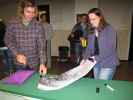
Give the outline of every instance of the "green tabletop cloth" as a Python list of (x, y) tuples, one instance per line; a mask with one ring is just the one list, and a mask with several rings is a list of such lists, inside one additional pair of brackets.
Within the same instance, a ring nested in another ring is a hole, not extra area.
[[(64, 88), (59, 90), (49, 91), (45, 91), (37, 89), (38, 79), (39, 81), (39, 75), (36, 73), (22, 85), (20, 86), (10, 85), (4, 84), (0, 82), (0, 91), (8, 92), (20, 95), (27, 96), (44, 100), (133, 100), (133, 82), (123, 81), (113, 81), (95, 80), (87, 78), (83, 78)], [(116, 90), (113, 91), (109, 90), (106, 86), (104, 86), (105, 83), (109, 84), (111, 86)], [(99, 93), (96, 93), (96, 87), (99, 87), (100, 89)]]

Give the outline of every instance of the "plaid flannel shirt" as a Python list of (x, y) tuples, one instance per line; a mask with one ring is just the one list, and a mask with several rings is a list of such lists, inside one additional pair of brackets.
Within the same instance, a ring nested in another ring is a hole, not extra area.
[(15, 55), (20, 53), (23, 54), (27, 57), (28, 62), (28, 66), (33, 67), (38, 66), (40, 64), (45, 64), (46, 59), (45, 52), (45, 41), (46, 41), (45, 39), (44, 30), (41, 24), (35, 19), (34, 19), (30, 22), (28, 26), (24, 26), (21, 21), (20, 18), (16, 17), (17, 18), (12, 18), (7, 25), (5, 37), (5, 43), (8, 48), (13, 52), (14, 56), (17, 56)]

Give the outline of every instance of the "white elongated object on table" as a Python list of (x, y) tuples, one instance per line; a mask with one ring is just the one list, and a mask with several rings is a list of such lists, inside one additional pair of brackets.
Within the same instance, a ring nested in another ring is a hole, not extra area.
[(38, 89), (50, 91), (51, 90), (57, 90), (65, 87), (69, 85), (78, 80), (84, 76), (93, 68), (96, 63), (96, 61), (93, 61), (93, 62), (89, 60), (86, 60), (84, 61), (78, 66), (72, 69), (61, 74), (57, 76), (53, 76), (52, 78), (52, 76), (42, 77), (39, 81), (38, 85)]

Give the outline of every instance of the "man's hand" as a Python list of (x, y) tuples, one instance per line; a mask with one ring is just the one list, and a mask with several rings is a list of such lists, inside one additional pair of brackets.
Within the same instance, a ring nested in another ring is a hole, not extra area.
[(26, 65), (27, 63), (27, 59), (25, 55), (21, 54), (17, 54), (16, 57), (16, 59), (18, 63)]
[(86, 47), (87, 46), (87, 42), (85, 38), (84, 37), (80, 37), (80, 40), (82, 47)]
[(71, 35), (71, 38), (75, 37), (74, 36), (73, 32)]
[(39, 73), (42, 75), (45, 75), (47, 72), (47, 67), (43, 64), (41, 64), (39, 69)]
[(80, 41), (85, 40), (85, 38), (84, 37), (80, 37)]

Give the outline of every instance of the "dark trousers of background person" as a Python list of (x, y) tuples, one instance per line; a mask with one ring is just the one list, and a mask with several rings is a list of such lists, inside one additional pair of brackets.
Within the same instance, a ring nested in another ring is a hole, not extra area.
[(70, 58), (72, 62), (73, 63), (77, 65), (79, 64), (82, 56), (82, 51), (83, 49), (80, 42), (70, 42)]
[(13, 72), (15, 66), (14, 65), (13, 56), (11, 52), (8, 48), (5, 47), (5, 48), (0, 49), (2, 56), (2, 60), (4, 64), (4, 72), (6, 72), (7, 74), (11, 74), (9, 73)]

